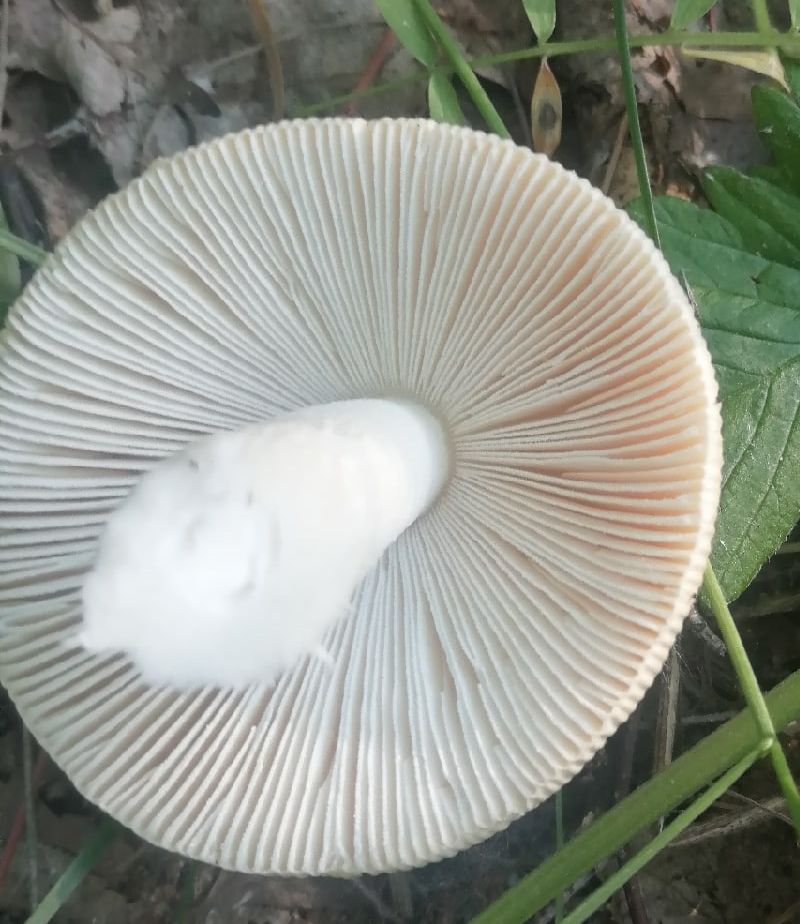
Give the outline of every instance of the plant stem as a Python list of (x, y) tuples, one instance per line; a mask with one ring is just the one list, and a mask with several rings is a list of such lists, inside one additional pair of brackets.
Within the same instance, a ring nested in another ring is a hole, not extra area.
[[(753, 752), (760, 742), (754, 731), (752, 712), (744, 710), (701, 741), (571, 839), (559, 853), (550, 857), (477, 916), (470, 924), (522, 924), (556, 897), (566, 887), (703, 787)], [(800, 671), (797, 671), (767, 694), (766, 702), (774, 727), (780, 729), (800, 718)]]
[[(639, 48), (656, 46), (746, 48), (778, 48), (800, 55), (800, 36), (795, 32), (772, 32), (768, 34), (760, 32), (692, 32), (684, 30), (667, 30), (661, 33), (637, 34), (629, 37), (630, 48)], [(469, 61), (471, 66), (496, 65), (545, 56), (550, 57), (581, 53), (590, 53), (614, 50), (618, 46), (614, 35), (549, 43), (502, 53), (480, 56)]]
[(758, 751), (753, 751), (720, 777), (686, 809), (682, 812), (641, 850), (608, 879), (564, 919), (562, 924), (582, 924), (618, 890), (706, 810), (738, 780), (752, 765), (760, 755)]
[[(563, 804), (563, 788), (556, 793), (555, 802), (556, 852), (560, 851), (564, 845)], [(559, 893), (556, 897), (555, 904), (555, 920), (556, 924), (562, 924), (564, 909), (564, 898), (563, 893)]]
[[(703, 33), (672, 30), (656, 34), (639, 34), (629, 37), (630, 48), (638, 48), (655, 46), (779, 48), (800, 56), (800, 36), (796, 33), (773, 33), (767, 36), (757, 32), (745, 33), (733, 32)], [(616, 47), (616, 36), (602, 36), (564, 42), (555, 42), (519, 50), (482, 56), (466, 61), (470, 68), (500, 65), (544, 56), (553, 57), (577, 53), (596, 53), (612, 50)], [(429, 75), (425, 72), (419, 72), (408, 76), (380, 83), (366, 89), (339, 95), (320, 102), (293, 108), (291, 115), (297, 117), (305, 117), (337, 108), (354, 100), (376, 96), (426, 81)]]
[(745, 651), (741, 636), (730, 612), (722, 590), (710, 564), (706, 568), (703, 583), (703, 589), (710, 608), (716, 620), (743, 693), (755, 721), (762, 740), (762, 752), (768, 752), (777, 778), (785, 797), (789, 811), (798, 834), (800, 837), (800, 795), (777, 735), (754, 671)]
[(47, 257), (47, 252), (44, 250), (15, 235), (3, 228), (0, 228), (0, 248), (21, 258), (37, 266), (41, 265)]
[(428, 0), (414, 0), (418, 11), (428, 28), (440, 46), (453, 69), (463, 84), (491, 131), (503, 138), (509, 138), (510, 134), (469, 64), (463, 56), (457, 44), (444, 25)]
[(638, 107), (632, 69), (629, 38), (626, 26), (624, 4), (623, 0), (612, 0), (617, 48), (622, 72), (622, 83), (625, 96), (629, 127), (640, 189), (644, 204), (650, 236), (658, 248), (661, 249), (659, 232), (655, 215), (653, 199), (638, 113)]
[(752, 7), (756, 28), (758, 32), (765, 35), (773, 31), (767, 4), (767, 0), (752, 0)]
[(70, 895), (77, 887), (121, 830), (115, 822), (106, 817), (101, 822), (94, 834), (77, 856), (73, 859), (31, 916), (27, 920), (24, 924), (47, 924), (62, 907)]

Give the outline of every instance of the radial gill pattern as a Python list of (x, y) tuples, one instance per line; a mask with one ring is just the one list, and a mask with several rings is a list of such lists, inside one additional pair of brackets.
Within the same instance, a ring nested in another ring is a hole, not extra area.
[[(235, 135), (160, 163), (82, 221), (36, 276), (10, 313), (0, 355), (0, 677), (35, 735), (87, 797), (152, 842), (224, 867), (269, 873), (350, 875), (415, 867), (477, 843), (544, 799), (578, 771), (631, 711), (661, 666), (699, 582), (709, 548), (719, 488), (720, 436), (712, 368), (689, 306), (661, 259), (633, 223), (587, 184), (545, 159), (490, 136), (421, 121), (319, 121), (284, 123)], [(91, 656), (73, 643), (81, 619), (79, 590), (105, 519), (145, 469), (199, 435), (269, 418), (278, 412), (342, 398), (407, 395), (439, 414), (453, 442), (453, 472), (437, 504), (400, 537), (359, 589), (350, 613), (325, 640), (334, 663), (309, 658), (269, 687), (184, 693), (146, 686), (125, 658)]]

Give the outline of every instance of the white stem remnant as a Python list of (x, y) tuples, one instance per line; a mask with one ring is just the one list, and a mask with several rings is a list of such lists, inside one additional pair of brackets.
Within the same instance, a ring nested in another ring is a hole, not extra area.
[(183, 688), (206, 684), (239, 688), (254, 682), (271, 682), (298, 659), (317, 650), (327, 629), (345, 614), (354, 591), (385, 550), (433, 502), (443, 486), (449, 467), (446, 439), (439, 423), (425, 409), (408, 403), (382, 400), (355, 400), (307, 408), (258, 425), (201, 439), (147, 473), (122, 505), (111, 516), (100, 541), (96, 564), (84, 582), (81, 644), (93, 651), (124, 651), (148, 680)]

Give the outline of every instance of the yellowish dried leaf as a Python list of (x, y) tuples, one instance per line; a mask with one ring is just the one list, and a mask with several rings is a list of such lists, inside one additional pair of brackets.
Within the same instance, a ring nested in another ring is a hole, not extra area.
[(532, 95), (531, 111), (532, 140), (535, 151), (552, 156), (561, 141), (562, 123), (562, 99), (560, 89), (546, 58), (543, 57)]

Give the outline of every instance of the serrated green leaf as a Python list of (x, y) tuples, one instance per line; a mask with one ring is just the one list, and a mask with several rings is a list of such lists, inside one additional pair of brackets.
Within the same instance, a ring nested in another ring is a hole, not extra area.
[(431, 70), (435, 65), (437, 57), (437, 47), (418, 11), (413, 0), (375, 0), (377, 6), (387, 24), (394, 32), (401, 43), (417, 60)]
[[(772, 154), (777, 165), (782, 168), (790, 179), (794, 190), (800, 193), (800, 108), (787, 94), (773, 87), (758, 85), (753, 88), (752, 97), (754, 119), (762, 139)], [(794, 79), (792, 71), (787, 69), (788, 78)]]
[[(21, 277), (19, 260), (17, 256), (0, 247), (0, 324), (2, 324), (8, 309), (19, 293), (21, 286)], [(0, 228), (8, 231), (8, 226), (3, 212), (0, 207)]]
[[(664, 254), (675, 274), (689, 285), (702, 329), (714, 362), (722, 404), (724, 450), (723, 487), (711, 562), (728, 599), (738, 596), (785, 538), (800, 517), (800, 270), (770, 261), (750, 250), (735, 226), (716, 213), (677, 199), (657, 198), (656, 211)], [(641, 225), (645, 225), (642, 207), (637, 202), (629, 210)]]
[(782, 168), (772, 165), (758, 165), (747, 170), (747, 175), (766, 181), (779, 188), (779, 189), (791, 191), (792, 185), (789, 177)]
[(717, 167), (706, 171), (702, 183), (705, 194), (717, 212), (734, 224), (747, 248), (768, 260), (800, 268), (800, 198), (761, 179), (746, 176), (731, 168)]
[(545, 44), (552, 36), (556, 22), (556, 0), (523, 0), (523, 5), (530, 21), (535, 35), (539, 44)]
[(782, 59), (785, 73), (790, 87), (794, 96), (795, 100), (800, 100), (800, 63), (785, 56)]
[(729, 447), (723, 471), (723, 479), (725, 503), (721, 505), (717, 521), (717, 534), (725, 538), (725, 548), (716, 543), (712, 561), (720, 583), (730, 600), (739, 595), (790, 532), (800, 515), (800, 356), (749, 387), (733, 392), (722, 399), (723, 439)]
[(715, 5), (716, 0), (677, 0), (673, 12), (671, 20), (671, 29), (683, 29), (700, 19), (703, 16)]
[(433, 72), (430, 77), (428, 85), (428, 102), (430, 117), (435, 121), (459, 125), (464, 125), (466, 121), (458, 100), (457, 94), (449, 75), (441, 72)]

